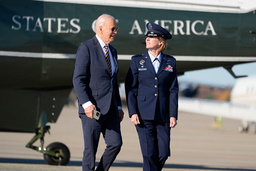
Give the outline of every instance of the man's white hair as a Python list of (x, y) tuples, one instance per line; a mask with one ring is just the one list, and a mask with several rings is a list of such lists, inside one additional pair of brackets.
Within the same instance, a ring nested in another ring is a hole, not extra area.
[(100, 26), (104, 26), (105, 23), (107, 19), (111, 18), (115, 20), (116, 19), (112, 16), (108, 14), (101, 14), (103, 15), (99, 16), (95, 24), (96, 31)]

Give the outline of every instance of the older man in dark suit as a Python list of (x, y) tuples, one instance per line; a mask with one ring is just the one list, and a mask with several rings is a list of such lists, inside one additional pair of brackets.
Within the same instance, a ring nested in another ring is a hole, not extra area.
[(98, 166), (96, 170), (100, 171), (104, 171), (108, 170), (115, 159), (121, 148), (122, 144), (122, 140), (120, 128), (120, 123), (123, 118), (123, 114), (119, 92), (117, 75), (118, 69), (117, 53), (115, 48), (109, 44), (114, 41), (114, 39), (118, 29), (114, 17), (104, 14), (97, 19), (95, 27), (96, 27), (96, 36), (80, 45), (77, 51), (73, 82), (74, 88), (78, 98), (79, 110), (79, 115), (81, 119), (84, 137), (84, 149), (82, 165), (83, 165), (83, 171), (93, 171), (95, 168), (95, 156), (97, 151), (100, 135), (102, 133), (105, 140), (106, 146), (105, 152), (102, 156)]

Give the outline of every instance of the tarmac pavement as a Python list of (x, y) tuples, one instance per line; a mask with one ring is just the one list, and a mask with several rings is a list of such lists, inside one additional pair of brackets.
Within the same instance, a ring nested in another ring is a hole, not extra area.
[[(252, 129), (247, 133), (239, 133), (238, 130), (241, 121), (229, 119), (223, 119), (223, 123), (221, 127), (211, 127), (215, 117), (186, 113), (180, 112), (179, 115), (178, 125), (171, 132), (171, 143), (172, 155), (167, 161), (163, 171), (256, 171), (256, 135)], [(34, 136), (32, 133), (18, 133), (0, 132), (0, 171), (72, 171), (81, 170), (81, 161), (83, 149), (83, 143), (81, 122), (77, 114), (77, 108), (73, 107), (64, 107), (56, 124), (49, 124), (51, 127), (51, 134), (46, 134), (45, 139), (45, 146), (53, 142), (61, 142), (67, 145), (71, 153), (71, 159), (67, 166), (52, 166), (45, 164), (42, 154), (25, 147), (26, 143)], [(128, 109), (124, 108), (125, 118), (121, 124), (123, 140), (123, 145), (122, 149), (110, 170), (111, 171), (142, 171), (142, 158), (137, 133), (134, 126), (128, 117), (127, 110)], [(105, 145), (102, 136), (97, 155), (97, 163), (105, 148)], [(39, 145), (39, 141), (34, 144)]]

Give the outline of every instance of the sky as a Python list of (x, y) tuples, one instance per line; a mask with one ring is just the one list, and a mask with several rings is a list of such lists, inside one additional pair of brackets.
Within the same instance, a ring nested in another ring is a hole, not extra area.
[[(186, 82), (196, 84), (203, 84), (215, 86), (226, 87), (233, 87), (237, 79), (233, 78), (234, 77), (230, 75), (228, 71), (221, 67), (216, 68), (208, 69), (193, 71), (187, 72), (183, 75), (178, 77), (179, 82)], [(256, 62), (253, 63), (243, 64), (236, 65), (232, 68), (235, 74), (238, 75), (248, 75), (248, 76), (252, 75), (256, 75)]]

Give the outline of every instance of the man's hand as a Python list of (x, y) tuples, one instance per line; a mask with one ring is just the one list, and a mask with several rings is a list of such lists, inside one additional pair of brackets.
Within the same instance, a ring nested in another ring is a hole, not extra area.
[(177, 125), (177, 122), (175, 117), (171, 117), (170, 120), (170, 127), (173, 128)]
[(119, 117), (121, 123), (124, 117), (124, 113), (123, 110), (118, 110), (119, 112)]
[(133, 114), (131, 117), (131, 122), (132, 122), (136, 125), (140, 124), (140, 123), (139, 119), (138, 114)]
[(92, 119), (93, 117), (93, 110), (96, 109), (95, 105), (91, 105), (84, 110), (86, 115), (88, 115), (86, 116)]

